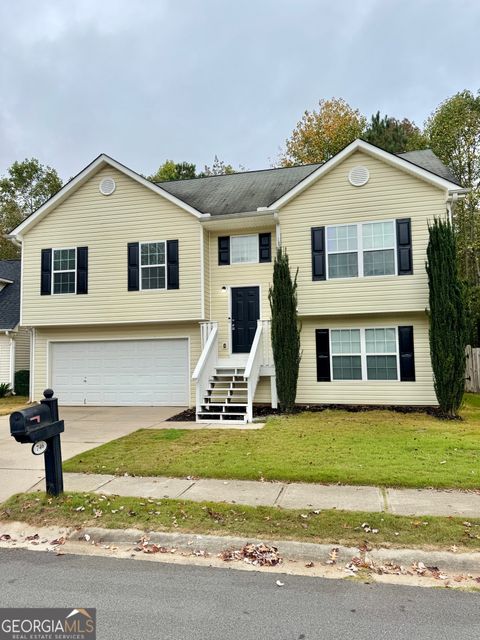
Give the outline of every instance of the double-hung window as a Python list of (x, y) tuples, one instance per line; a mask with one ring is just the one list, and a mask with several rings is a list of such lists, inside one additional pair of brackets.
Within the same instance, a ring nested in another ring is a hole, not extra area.
[(253, 235), (231, 236), (230, 241), (230, 260), (231, 264), (238, 264), (255, 263), (259, 262), (259, 247), (258, 234)]
[(363, 276), (391, 275), (395, 274), (395, 229), (393, 221), (366, 223), (362, 225), (363, 272)]
[(354, 277), (392, 275), (396, 273), (396, 251), (395, 224), (393, 220), (387, 221), (331, 226), (326, 228), (326, 238), (328, 274), (328, 279)]
[(52, 293), (57, 294), (76, 293), (76, 248), (61, 249), (53, 249), (52, 280)]
[(358, 276), (358, 243), (357, 236), (358, 232), (357, 225), (341, 225), (327, 228), (328, 273), (330, 278), (339, 278), (354, 277)]
[(331, 331), (332, 372), (334, 380), (362, 380), (362, 363), (361, 348), (360, 329), (341, 329)]
[(398, 363), (398, 341), (396, 328), (368, 328), (366, 329), (332, 329), (330, 333), (330, 344), (333, 380), (399, 380)]
[(141, 290), (158, 289), (166, 289), (166, 245), (165, 241), (156, 242), (140, 243)]
[(370, 328), (372, 329), (365, 329), (367, 380), (398, 380), (397, 338), (395, 328)]

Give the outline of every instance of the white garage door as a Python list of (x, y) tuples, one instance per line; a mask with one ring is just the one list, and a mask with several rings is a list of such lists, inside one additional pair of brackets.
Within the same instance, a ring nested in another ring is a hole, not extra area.
[(188, 361), (188, 341), (184, 339), (93, 341), (83, 342), (52, 342), (50, 351), (51, 363), (50, 373), (51, 385), (61, 404), (88, 405), (188, 405), (189, 372)]

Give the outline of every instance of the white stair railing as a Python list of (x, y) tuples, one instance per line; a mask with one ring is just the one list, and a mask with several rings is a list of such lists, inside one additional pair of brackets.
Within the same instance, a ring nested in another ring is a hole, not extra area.
[(201, 340), (201, 346), (202, 350), (203, 350), (210, 334), (215, 327), (218, 327), (218, 322), (206, 321), (204, 322), (200, 322)]
[(213, 322), (211, 323), (201, 323), (202, 339), (203, 344), (203, 325), (208, 324), (208, 334), (205, 338), (205, 342), (201, 354), (194, 371), (192, 377), (196, 384), (196, 410), (197, 416), (201, 411), (201, 406), (204, 402), (204, 400), (209, 383), (210, 378), (214, 373), (218, 358), (218, 324)]
[(263, 323), (260, 319), (257, 324), (257, 328), (244, 372), (244, 377), (247, 382), (247, 422), (251, 422), (253, 419), (253, 402), (261, 368), (263, 363), (264, 351), (262, 338), (263, 330)]

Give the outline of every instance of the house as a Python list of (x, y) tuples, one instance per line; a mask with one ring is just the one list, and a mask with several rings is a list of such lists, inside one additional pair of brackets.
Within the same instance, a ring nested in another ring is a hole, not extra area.
[(270, 347), (268, 291), (276, 246), (287, 247), (292, 268), (298, 271), (298, 311), (301, 321), (302, 354), (297, 403), (436, 405), (428, 343), (428, 290), (425, 263), (429, 219), (447, 215), (464, 191), (431, 150), (394, 155), (358, 139), (326, 163), (153, 184), (105, 154), (98, 157), (10, 234), (22, 247), (23, 272), (21, 324), (33, 329), (31, 396), (37, 400), (45, 387), (53, 387), (63, 405), (196, 405), (198, 420), (251, 421), (253, 402), (276, 404), (275, 371)]
[(8, 384), (13, 390), (15, 383), (15, 372), (24, 369), (29, 369), (30, 363), (30, 332), (25, 328), (19, 327), (20, 315), (20, 299), (21, 265), (20, 260), (0, 260), (0, 384)]

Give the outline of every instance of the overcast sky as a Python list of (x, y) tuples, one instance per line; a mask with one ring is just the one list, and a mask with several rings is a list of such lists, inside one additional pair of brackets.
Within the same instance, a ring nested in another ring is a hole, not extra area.
[(195, 162), (199, 168), (212, 163), (215, 154), (230, 163), (252, 169), (269, 167), (305, 109), (314, 109), (320, 98), (342, 97), (369, 117), (375, 110), (422, 124), (433, 108), (446, 97), (466, 87), (475, 91), (480, 87), (480, 2), (474, 0), (151, 0), (9, 0), (0, 4), (0, 176), (13, 161), (33, 156), (56, 168), (64, 179), (71, 177), (102, 151), (142, 173), (152, 173), (166, 158)]

